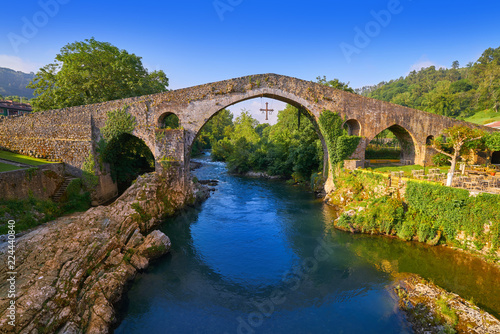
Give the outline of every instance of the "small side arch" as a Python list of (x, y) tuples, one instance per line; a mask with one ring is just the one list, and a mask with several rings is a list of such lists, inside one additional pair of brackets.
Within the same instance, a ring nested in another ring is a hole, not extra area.
[[(399, 157), (402, 164), (415, 164), (416, 158), (416, 141), (411, 133), (399, 124), (393, 124), (387, 128), (382, 131), (389, 130), (394, 136), (397, 140), (398, 145), (400, 149)], [(368, 142), (371, 143), (378, 135), (378, 133), (376, 137), (370, 138)], [(382, 141), (386, 142), (389, 140), (385, 139)]]
[(434, 140), (434, 136), (433, 135), (429, 135), (426, 139), (426, 145), (431, 145), (433, 140)]
[(359, 136), (361, 132), (361, 126), (359, 122), (355, 119), (350, 119), (346, 121), (343, 126), (346, 130), (350, 136)]
[(492, 153), (491, 162), (493, 164), (499, 165), (500, 163), (500, 151), (495, 151)]
[(170, 112), (166, 112), (159, 116), (157, 124), (158, 128), (163, 129), (178, 129), (180, 128), (180, 124), (179, 117), (174, 113)]

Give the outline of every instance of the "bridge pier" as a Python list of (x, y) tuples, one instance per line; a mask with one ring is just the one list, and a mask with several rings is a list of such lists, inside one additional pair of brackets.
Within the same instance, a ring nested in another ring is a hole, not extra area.
[(191, 186), (189, 166), (189, 155), (187, 141), (188, 136), (185, 130), (181, 129), (155, 129), (155, 147), (154, 151), (155, 163), (155, 169), (157, 173), (167, 175), (170, 179), (171, 173), (176, 175), (175, 180), (176, 186), (187, 194), (191, 192)]

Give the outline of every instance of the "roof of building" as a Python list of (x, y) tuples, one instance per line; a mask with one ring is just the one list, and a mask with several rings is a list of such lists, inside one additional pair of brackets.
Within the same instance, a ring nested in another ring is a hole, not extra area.
[(32, 108), (30, 104), (25, 103), (21, 103), (15, 102), (11, 100), (2, 100), (4, 101), (0, 101), (0, 108), (5, 108), (23, 111), (32, 111)]
[(493, 122), (485, 125), (486, 126), (494, 128), (500, 128), (500, 121), (495, 121), (497, 122)]

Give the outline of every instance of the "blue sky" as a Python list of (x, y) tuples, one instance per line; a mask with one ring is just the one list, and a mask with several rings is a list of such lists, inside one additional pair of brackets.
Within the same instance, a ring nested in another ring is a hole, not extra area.
[(0, 31), (0, 66), (26, 71), (34, 71), (52, 61), (62, 46), (68, 43), (94, 37), (141, 56), (146, 67), (165, 71), (170, 79), (170, 88), (174, 89), (247, 75), (262, 73), (276, 73), (311, 80), (323, 74), (332, 79), (338, 78), (356, 88), (404, 76), (411, 70), (430, 65), (449, 67), (454, 60), (458, 60), (462, 66), (477, 59), (486, 48), (500, 46), (500, 3), (493, 1), (471, 2), (415, 0), (329, 1), (196, 0), (131, 1), (57, 0), (24, 1), (5, 2)]

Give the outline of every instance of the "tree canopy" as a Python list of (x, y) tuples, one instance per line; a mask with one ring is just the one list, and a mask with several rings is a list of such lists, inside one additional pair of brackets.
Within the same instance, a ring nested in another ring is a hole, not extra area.
[(483, 130), (475, 129), (461, 125), (459, 126), (454, 126), (444, 130), (443, 135), (433, 140), (432, 145), (433, 148), (440, 153), (448, 157), (451, 163), (450, 171), (448, 175), (447, 186), (451, 186), (457, 160), (461, 157), (464, 149), (473, 149), (478, 147), (481, 143), (480, 141), (486, 134)]
[(317, 79), (317, 83), (318, 83), (331, 87), (349, 92), (354, 93), (356, 92), (350, 87), (349, 86), (349, 82), (347, 83), (342, 82), (338, 79), (331, 80), (327, 80), (326, 76), (321, 77), (319, 76), (315, 79)]
[(359, 94), (381, 100), (450, 117), (467, 118), (482, 110), (492, 109), (498, 112), (500, 105), (500, 47), (486, 49), (476, 62), (470, 63), (460, 69), (459, 61), (454, 61), (449, 69), (432, 66), (411, 72), (405, 77), (371, 86), (367, 86), (356, 90)]
[(150, 94), (167, 91), (168, 79), (162, 70), (150, 72), (143, 66), (141, 58), (132, 53), (120, 49), (107, 42), (101, 42), (92, 38), (68, 44), (61, 49), (60, 53), (56, 55), (55, 61), (41, 68), (27, 87), (35, 90), (35, 97), (31, 102), (35, 111), (62, 108)]

